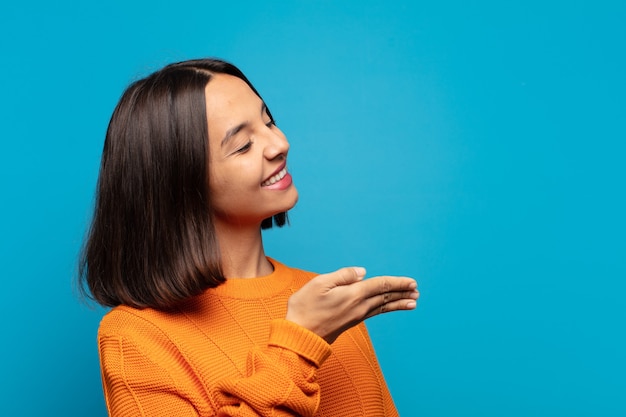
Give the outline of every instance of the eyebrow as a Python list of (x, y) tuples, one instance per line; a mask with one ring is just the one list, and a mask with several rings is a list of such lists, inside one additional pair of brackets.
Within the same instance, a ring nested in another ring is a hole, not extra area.
[(225, 146), (230, 139), (246, 127), (247, 127), (249, 123), (248, 122), (244, 122), (228, 130), (225, 135), (221, 142), (221, 147)]
[[(228, 130), (225, 135), (221, 142), (221, 147), (225, 146), (231, 138), (240, 132), (240, 131), (249, 126), (249, 122), (247, 121), (246, 121)], [(266, 112), (267, 108), (266, 104), (263, 101), (261, 107), (261, 113), (262, 117), (265, 112)]]

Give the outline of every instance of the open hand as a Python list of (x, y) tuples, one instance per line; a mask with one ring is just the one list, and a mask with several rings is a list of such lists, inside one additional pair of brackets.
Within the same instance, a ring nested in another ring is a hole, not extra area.
[(383, 313), (401, 310), (411, 310), (415, 308), (419, 294), (416, 281), (407, 277), (380, 276), (363, 280), (365, 273), (365, 269), (358, 267), (349, 267), (340, 269), (334, 272), (317, 276), (311, 280), (289, 298), (286, 319), (298, 324), (312, 331), (331, 343), (344, 331), (370, 317)]

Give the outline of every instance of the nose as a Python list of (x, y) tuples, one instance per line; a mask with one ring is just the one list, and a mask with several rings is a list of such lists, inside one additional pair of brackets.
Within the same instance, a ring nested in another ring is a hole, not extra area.
[(283, 158), (283, 159), (287, 156), (290, 146), (285, 136), (281, 130), (277, 126), (273, 126), (267, 130), (269, 131), (266, 136), (266, 144), (264, 149), (264, 153), (265, 157), (269, 160), (273, 160), (277, 158)]

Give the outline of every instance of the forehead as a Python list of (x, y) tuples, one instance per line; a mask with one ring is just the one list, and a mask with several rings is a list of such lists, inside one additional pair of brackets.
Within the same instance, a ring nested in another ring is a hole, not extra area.
[(210, 122), (217, 118), (223, 118), (229, 115), (235, 116), (241, 112), (247, 111), (249, 107), (253, 106), (257, 109), (261, 100), (248, 85), (245, 81), (237, 77), (225, 74), (215, 74), (206, 85), (205, 90), (205, 96), (207, 113), (207, 117)]

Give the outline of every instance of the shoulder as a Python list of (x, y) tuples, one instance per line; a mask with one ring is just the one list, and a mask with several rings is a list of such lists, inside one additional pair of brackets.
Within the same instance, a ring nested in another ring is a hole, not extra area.
[(191, 325), (179, 314), (159, 311), (151, 309), (137, 309), (126, 306), (117, 306), (104, 316), (100, 323), (97, 336), (98, 347), (102, 365), (113, 366), (122, 360), (127, 360), (131, 357), (140, 361), (147, 360), (160, 367), (167, 363), (167, 368), (178, 360), (180, 347), (192, 339), (193, 335), (189, 335)]
[(122, 305), (114, 308), (107, 313), (101, 320), (98, 332), (98, 337), (109, 336), (117, 336), (124, 337), (135, 336), (139, 333), (144, 333), (163, 334), (165, 329), (176, 322), (176, 314), (167, 313), (148, 308), (144, 309), (138, 309)]

